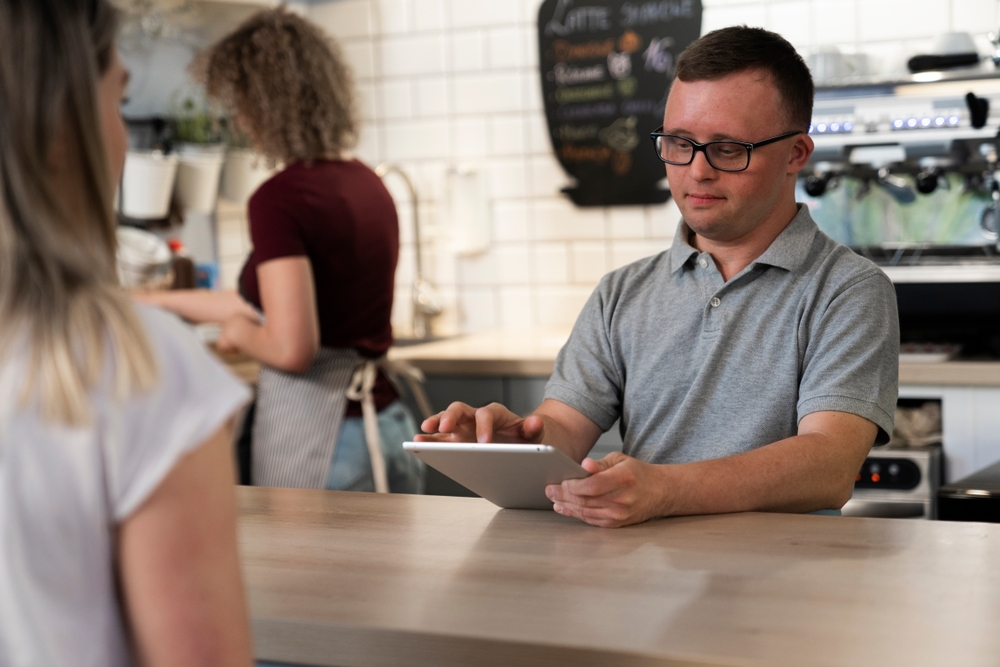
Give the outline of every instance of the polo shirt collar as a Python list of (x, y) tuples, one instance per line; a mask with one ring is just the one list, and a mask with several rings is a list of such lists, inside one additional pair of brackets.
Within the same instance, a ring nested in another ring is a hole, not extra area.
[(766, 250), (751, 264), (772, 266), (790, 271), (794, 271), (802, 265), (811, 249), (812, 243), (818, 230), (808, 211), (808, 207), (803, 204), (798, 204), (798, 213)]
[[(798, 204), (798, 213), (765, 251), (751, 263), (755, 265), (762, 264), (792, 271), (801, 266), (810, 250), (817, 228), (808, 211), (808, 207), (803, 204)], [(676, 273), (700, 252), (688, 242), (690, 230), (682, 219), (679, 223), (670, 251), (672, 263), (672, 273)]]
[(676, 273), (680, 270), (695, 256), (700, 252), (688, 242), (690, 231), (685, 222), (681, 219), (675, 234), (670, 251), (671, 263), (672, 264), (671, 273)]

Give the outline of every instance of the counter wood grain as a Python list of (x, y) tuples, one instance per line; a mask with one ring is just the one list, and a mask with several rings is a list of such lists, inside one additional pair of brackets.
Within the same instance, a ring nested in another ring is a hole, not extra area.
[(481, 499), (249, 488), (240, 488), (240, 538), (258, 659), (341, 666), (560, 665), (890, 666), (997, 665), (1000, 648), (1000, 525), (755, 513), (668, 519), (619, 530), (597, 529), (547, 511), (502, 511)]

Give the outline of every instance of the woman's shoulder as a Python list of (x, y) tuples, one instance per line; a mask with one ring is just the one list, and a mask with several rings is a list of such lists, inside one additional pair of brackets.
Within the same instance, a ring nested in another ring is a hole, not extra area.
[(106, 407), (110, 431), (105, 434), (109, 447), (115, 451), (109, 476), (114, 482), (110, 497), (115, 520), (122, 520), (138, 507), (184, 454), (199, 446), (242, 406), (251, 398), (248, 388), (234, 376), (210, 353), (191, 328), (174, 315), (152, 306), (137, 304), (136, 310), (150, 342), (157, 363), (158, 378), (154, 386), (123, 401), (111, 401)]

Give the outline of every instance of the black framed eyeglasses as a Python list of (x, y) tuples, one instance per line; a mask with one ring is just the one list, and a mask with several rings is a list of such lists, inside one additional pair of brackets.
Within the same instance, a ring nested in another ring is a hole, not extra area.
[(802, 133), (802, 131), (792, 131), (754, 143), (728, 140), (699, 143), (685, 137), (662, 133), (662, 126), (650, 134), (658, 157), (662, 162), (677, 166), (682, 166), (690, 164), (698, 152), (704, 152), (709, 165), (718, 171), (737, 172), (748, 169), (752, 150)]

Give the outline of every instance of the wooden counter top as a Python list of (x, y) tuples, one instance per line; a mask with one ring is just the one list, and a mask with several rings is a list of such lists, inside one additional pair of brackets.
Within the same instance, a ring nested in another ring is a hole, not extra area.
[[(556, 355), (569, 336), (569, 331), (522, 332), (521, 333), (489, 332), (467, 335), (430, 343), (391, 349), (390, 357), (408, 361), (429, 374), (466, 375), (551, 376)], [(925, 362), (904, 362), (900, 364), (900, 385), (981, 386), (1000, 387), (1000, 361), (950, 361), (937, 363)]]
[(932, 363), (900, 363), (900, 385), (961, 386), (1000, 387), (1000, 361), (949, 361), (948, 362)]
[(218, 351), (213, 345), (208, 348), (242, 381), (250, 385), (256, 385), (259, 377), (260, 369), (260, 362), (253, 358), (241, 353), (233, 354), (224, 354)]
[(1000, 525), (753, 513), (663, 520), (619, 530), (598, 529), (547, 511), (501, 511), (482, 499), (386, 495), (282, 489), (240, 488), (240, 539), (258, 659), (337, 666), (566, 665), (887, 666), (996, 665), (1000, 644)]
[[(517, 332), (490, 332), (466, 335), (423, 344), (392, 348), (389, 353), (390, 358), (408, 361), (430, 375), (504, 376), (546, 377), (551, 375), (557, 354), (568, 338), (568, 332), (563, 331)], [(900, 363), (900, 386), (939, 386), (1000, 387), (1000, 361), (949, 361), (940, 363), (924, 362)], [(251, 384), (255, 383), (259, 372), (259, 363), (243, 355), (219, 355), (240, 378)]]
[(395, 347), (390, 350), (390, 358), (409, 361), (427, 374), (470, 375), (545, 376), (551, 375), (556, 356), (569, 337), (569, 332), (561, 330), (547, 331), (506, 332), (500, 331), (464, 335), (439, 341), (404, 347)]

